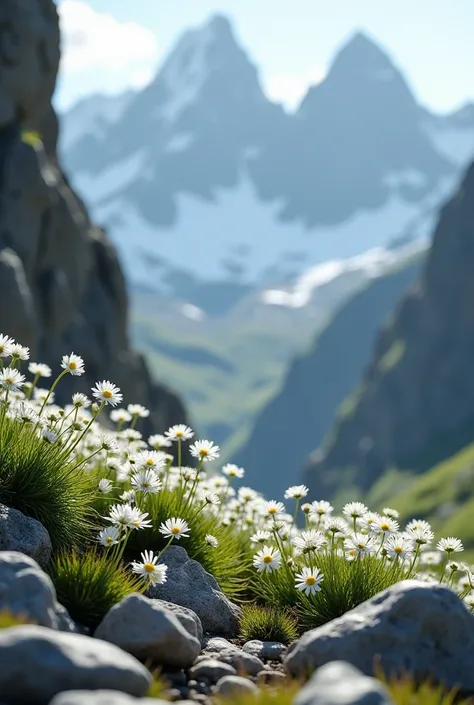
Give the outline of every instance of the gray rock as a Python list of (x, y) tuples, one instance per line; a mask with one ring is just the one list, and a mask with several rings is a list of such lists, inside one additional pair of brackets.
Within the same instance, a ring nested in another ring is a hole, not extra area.
[(263, 660), (277, 661), (281, 659), (282, 655), (286, 652), (287, 648), (285, 645), (279, 642), (253, 640), (245, 643), (243, 647), (242, 646), (243, 651), (251, 654)]
[(189, 671), (190, 678), (197, 681), (204, 679), (212, 683), (216, 683), (221, 678), (227, 675), (236, 675), (236, 669), (229, 665), (211, 657), (198, 661)]
[(33, 558), (41, 567), (45, 567), (49, 562), (52, 550), (51, 541), (48, 532), (40, 522), (30, 517), (15, 509), (0, 504), (0, 551), (17, 551)]
[(200, 563), (189, 558), (185, 549), (180, 546), (170, 546), (164, 553), (162, 557), (163, 562), (168, 566), (167, 580), (166, 584), (151, 586), (148, 590), (147, 595), (152, 598), (169, 601), (188, 608), (194, 611), (200, 619), (204, 630), (212, 634), (220, 634), (226, 636), (233, 636), (238, 632), (240, 610), (237, 606), (230, 602), (220, 590), (215, 578), (204, 570)]
[(256, 676), (264, 667), (263, 662), (257, 657), (234, 647), (233, 648), (220, 651), (216, 656), (221, 662), (229, 664), (234, 667), (239, 675), (243, 675)]
[(283, 682), (288, 678), (285, 674), (280, 671), (272, 670), (268, 670), (266, 669), (259, 672), (256, 679), (257, 683), (264, 685), (273, 685), (278, 684)]
[(23, 617), (28, 621), (53, 629), (63, 631), (75, 631), (76, 628), (64, 607), (57, 602), (54, 586), (51, 580), (33, 559), (21, 553), (12, 551), (1, 551), (0, 556), (0, 609), (6, 609), (14, 615)]
[(162, 600), (154, 600), (166, 610), (172, 612), (173, 614), (187, 631), (201, 642), (203, 638), (203, 630), (201, 621), (195, 612), (191, 609), (169, 602)]
[(138, 594), (131, 594), (112, 607), (102, 620), (95, 632), (95, 637), (112, 643), (141, 659), (151, 658), (161, 665), (179, 668), (186, 668), (192, 665), (199, 653), (201, 646), (199, 640), (190, 634), (170, 611), (162, 607), (159, 602)]
[(350, 664), (340, 661), (335, 661), (321, 667), (304, 686), (293, 701), (293, 705), (394, 705), (387, 690), (382, 683), (373, 678), (364, 675)]
[(385, 673), (410, 672), (416, 677), (426, 678), (430, 676), (449, 687), (458, 687), (467, 691), (474, 691), (474, 618), (460, 599), (452, 590), (443, 585), (434, 585), (419, 581), (410, 580), (401, 582), (380, 593), (343, 616), (305, 634), (289, 648), (284, 661), (285, 668), (291, 675), (302, 675), (332, 661), (339, 660), (347, 661), (367, 675), (373, 674), (374, 661), (377, 657)]
[(94, 691), (86, 690), (69, 690), (61, 693), (55, 696), (48, 705), (167, 705), (167, 701), (151, 698), (136, 698), (121, 692), (114, 690), (98, 690)]
[(217, 695), (225, 696), (242, 695), (246, 694), (251, 695), (255, 695), (258, 693), (258, 689), (255, 684), (248, 680), (248, 679), (237, 676), (229, 676), (231, 675), (222, 677), (217, 683), (215, 691)]
[(109, 643), (81, 635), (63, 633), (41, 627), (28, 625), (0, 630), (0, 692), (9, 705), (23, 705), (30, 702), (39, 705), (47, 704), (57, 694), (69, 690), (85, 690), (114, 689), (139, 697), (145, 696), (152, 678), (149, 671), (132, 656)]
[(234, 644), (228, 640), (222, 637), (208, 637), (203, 640), (203, 650), (206, 652), (218, 653), (221, 651), (231, 648), (236, 648)]

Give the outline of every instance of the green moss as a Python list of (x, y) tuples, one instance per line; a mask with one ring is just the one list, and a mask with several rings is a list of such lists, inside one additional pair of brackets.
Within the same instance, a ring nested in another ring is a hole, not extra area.
[(386, 373), (398, 365), (405, 353), (406, 349), (406, 345), (405, 341), (401, 340), (396, 340), (390, 348), (380, 360), (378, 366), (381, 372)]

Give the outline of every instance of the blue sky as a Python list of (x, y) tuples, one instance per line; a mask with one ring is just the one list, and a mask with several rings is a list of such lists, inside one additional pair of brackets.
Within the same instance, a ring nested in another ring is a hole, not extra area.
[(130, 87), (145, 85), (181, 33), (191, 26), (199, 25), (215, 12), (224, 13), (232, 19), (239, 39), (259, 68), (265, 91), (274, 98), (294, 107), (307, 85), (321, 79), (335, 51), (353, 32), (362, 29), (378, 40), (405, 74), (422, 102), (437, 111), (448, 111), (469, 100), (474, 100), (474, 45), (471, 38), (474, 25), (474, 0), (57, 0), (64, 34), (64, 58), (55, 99), (56, 105), (63, 110), (90, 92), (120, 92)]

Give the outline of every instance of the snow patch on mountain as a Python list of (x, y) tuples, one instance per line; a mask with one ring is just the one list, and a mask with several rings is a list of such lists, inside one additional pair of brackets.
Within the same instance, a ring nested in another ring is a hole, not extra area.
[(73, 176), (72, 180), (77, 191), (87, 200), (91, 207), (93, 207), (103, 200), (109, 198), (135, 181), (142, 173), (147, 155), (147, 150), (144, 148), (130, 156), (113, 164), (98, 174), (92, 174), (85, 172)]

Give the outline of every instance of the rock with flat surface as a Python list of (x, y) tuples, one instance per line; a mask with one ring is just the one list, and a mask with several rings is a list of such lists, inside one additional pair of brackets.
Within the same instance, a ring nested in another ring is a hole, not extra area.
[(150, 586), (147, 592), (148, 597), (169, 601), (188, 608), (194, 611), (201, 621), (204, 631), (225, 636), (234, 636), (238, 633), (240, 609), (229, 600), (220, 590), (217, 582), (214, 577), (205, 571), (201, 564), (194, 560), (190, 559), (185, 549), (180, 546), (171, 546), (162, 554), (162, 561), (168, 566), (167, 581), (162, 585)]
[(52, 548), (49, 534), (43, 525), (38, 521), (25, 515), (21, 512), (15, 509), (0, 504), (0, 551), (14, 551), (19, 552), (31, 557), (42, 567), (47, 566), (50, 560)]
[(450, 589), (443, 585), (434, 585), (419, 581), (411, 580), (401, 582), (385, 590), (339, 618), (306, 633), (289, 648), (283, 664), (291, 675), (303, 675), (332, 661), (341, 660), (350, 663), (366, 675), (372, 675), (375, 661), (379, 661), (385, 673), (408, 672), (419, 678), (431, 677), (449, 687), (459, 687), (463, 690), (474, 691), (474, 619), (460, 598)]
[(112, 690), (99, 690), (95, 691), (85, 690), (76, 690), (74, 691), (66, 691), (55, 696), (49, 705), (169, 705), (167, 701), (151, 698), (136, 698), (121, 692)]
[(225, 676), (217, 682), (215, 693), (221, 696), (227, 696), (256, 695), (258, 692), (258, 688), (248, 679), (238, 676)]
[(214, 658), (209, 657), (201, 660), (192, 667), (189, 671), (190, 679), (193, 679), (197, 681), (206, 680), (212, 683), (216, 683), (221, 678), (228, 675), (237, 675), (235, 668)]
[(394, 705), (385, 686), (379, 681), (363, 674), (351, 665), (340, 661), (335, 661), (320, 667), (293, 700), (293, 705)]
[(149, 658), (161, 665), (177, 668), (186, 668), (192, 665), (199, 653), (201, 646), (199, 640), (190, 634), (170, 611), (166, 609), (157, 601), (138, 594), (133, 594), (124, 598), (110, 609), (95, 631), (95, 637), (112, 643), (139, 658), (145, 660)]
[(158, 604), (166, 610), (172, 613), (189, 633), (201, 642), (203, 638), (203, 630), (201, 621), (194, 611), (188, 608), (163, 600), (155, 600)]
[(62, 633), (42, 627), (27, 625), (0, 630), (0, 694), (11, 705), (23, 705), (28, 702), (37, 705), (47, 705), (56, 694), (69, 690), (86, 690), (113, 689), (138, 697), (144, 697), (152, 680), (149, 671), (132, 656), (112, 644), (82, 635)]

